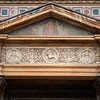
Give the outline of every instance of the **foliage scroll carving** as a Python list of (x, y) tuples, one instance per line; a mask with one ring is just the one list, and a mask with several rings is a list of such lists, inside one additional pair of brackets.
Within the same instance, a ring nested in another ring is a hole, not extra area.
[(100, 48), (98, 47), (3, 47), (2, 50), (2, 54), (1, 61), (7, 64), (28, 64), (32, 63), (33, 65), (33, 63), (38, 64), (46, 64), (44, 63), (48, 64), (50, 63), (53, 64), (58, 63), (58, 64), (62, 63), (61, 64), (69, 63), (73, 63), (88, 64), (100, 63), (100, 52), (99, 54)]

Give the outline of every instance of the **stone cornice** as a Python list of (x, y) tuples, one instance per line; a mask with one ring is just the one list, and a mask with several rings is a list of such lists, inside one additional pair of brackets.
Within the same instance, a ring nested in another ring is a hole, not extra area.
[(81, 45), (79, 44), (87, 46), (92, 45), (100, 45), (100, 36), (99, 34), (95, 35), (97, 34), (93, 35), (86, 35), (76, 36), (78, 35), (74, 36), (69, 36), (71, 35), (64, 37), (54, 37), (56, 36), (52, 37), (54, 36), (48, 37), (36, 37), (29, 35), (31, 36), (27, 35), (29, 36), (25, 35), (21, 35), (17, 36), (19, 35), (14, 35), (0, 34), (0, 43), (3, 44), (7, 44), (5, 43), (9, 44), (10, 42), (10, 45), (13, 41), (13, 44), (21, 44), (36, 45), (40, 46), (43, 45), (57, 45), (55, 46), (59, 45), (58, 46), (62, 45), (60, 46), (64, 45), (62, 46), (67, 45), (78, 45), (76, 44)]
[(11, 35), (1, 34), (0, 37), (0, 43), (10, 43), (14, 42), (12, 43), (22, 44), (22, 43), (26, 44), (29, 43), (27, 44), (31, 43), (37, 45), (37, 44), (41, 44), (44, 45), (42, 44), (51, 45), (61, 45), (59, 44), (64, 45), (66, 45), (67, 43), (67, 45), (71, 43), (72, 45), (73, 43), (75, 44), (79, 43), (77, 44), (84, 44), (82, 45), (86, 44), (84, 45), (92, 44), (93, 45), (97, 42), (95, 41), (99, 41), (100, 40), (98, 35), (98, 37), (97, 39), (94, 35), (80, 36), (75, 36), (61, 37), (52, 37), (54, 36), (50, 37), (37, 37), (31, 36), (19, 35), (21, 36), (15, 35)]
[(37, 76), (46, 77), (52, 77), (56, 76), (55, 77), (59, 76), (66, 77), (66, 79), (68, 78), (74, 80), (72, 79), (87, 80), (95, 80), (98, 74), (98, 65), (96, 64), (86, 64), (88, 65), (82, 64), (64, 64), (66, 65), (59, 64), (59, 67), (58, 64), (42, 64), (44, 65), (38, 64), (39, 65), (35, 64), (34, 65), (32, 64), (4, 64), (2, 65), (3, 67), (3, 72), (6, 78), (16, 77), (20, 78), (24, 77), (22, 78), (27, 77), (37, 77), (35, 76), (39, 77)]

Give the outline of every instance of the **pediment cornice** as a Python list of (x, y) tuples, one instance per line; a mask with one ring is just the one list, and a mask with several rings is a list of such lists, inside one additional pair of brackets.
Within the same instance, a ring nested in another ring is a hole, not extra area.
[(86, 16), (82, 14), (77, 13), (73, 11), (57, 5), (52, 3), (47, 3), (49, 4), (44, 5), (33, 10), (31, 10), (22, 14), (18, 15), (3, 21), (0, 24), (0, 33), (7, 33), (14, 30), (29, 24), (34, 23), (43, 19), (45, 19), (49, 17), (51, 17), (67, 22), (79, 27), (83, 28), (87, 30), (92, 31), (92, 33), (94, 33), (98, 34), (100, 31), (100, 21), (90, 17)]

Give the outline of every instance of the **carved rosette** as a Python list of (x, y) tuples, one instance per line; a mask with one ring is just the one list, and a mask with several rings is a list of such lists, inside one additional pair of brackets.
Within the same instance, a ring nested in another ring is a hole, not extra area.
[(89, 64), (100, 63), (100, 56), (96, 56), (99, 55), (100, 55), (99, 53), (100, 49), (97, 47), (54, 47), (56, 48), (52, 47), (3, 47), (2, 50), (2, 54), (1, 61), (7, 64), (31, 64), (29, 63), (41, 64), (58, 63), (58, 64), (62, 63), (63, 64), (68, 63), (72, 63)]

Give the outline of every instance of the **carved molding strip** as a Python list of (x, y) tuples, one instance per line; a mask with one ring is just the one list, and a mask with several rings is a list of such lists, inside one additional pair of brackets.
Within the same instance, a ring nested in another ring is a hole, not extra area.
[(57, 63), (59, 64), (72, 63), (89, 64), (100, 63), (100, 48), (96, 47), (3, 47), (2, 49), (1, 62), (3, 62), (7, 64), (35, 64), (33, 63), (38, 64), (46, 64), (44, 63), (48, 64), (50, 63), (53, 64)]

